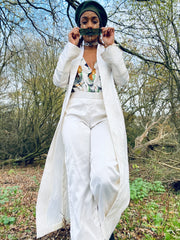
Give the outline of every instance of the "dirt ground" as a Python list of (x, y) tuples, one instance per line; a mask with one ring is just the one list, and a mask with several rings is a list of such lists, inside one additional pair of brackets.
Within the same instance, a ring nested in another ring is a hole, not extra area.
[[(18, 186), (22, 192), (16, 195), (17, 200), (20, 200), (20, 205), (17, 209), (17, 211), (14, 215), (17, 219), (15, 224), (11, 224), (10, 226), (5, 228), (0, 223), (0, 239), (4, 240), (7, 239), (21, 239), (32, 240), (36, 239), (35, 213), (35, 207), (37, 198), (37, 194), (41, 177), (43, 172), (43, 168), (39, 167), (28, 167), (24, 168), (14, 168), (12, 169), (8, 168), (0, 169), (0, 188), (5, 187), (5, 188), (14, 186)], [(44, 237), (40, 240), (44, 240), (51, 239), (49, 240), (58, 239), (69, 239), (69, 228), (67, 225), (66, 229), (62, 229), (58, 231)], [(8, 202), (6, 207), (12, 208), (11, 203), (12, 202)]]
[[(15, 195), (10, 196), (8, 201), (3, 201), (3, 192), (0, 191), (0, 215), (0, 219), (1, 220), (1, 216), (14, 217), (15, 221), (10, 224), (3, 224), (0, 220), (0, 239), (3, 240), (36, 240), (35, 209), (38, 190), (43, 171), (43, 167), (38, 166), (36, 167), (7, 167), (0, 169), (0, 190), (4, 188), (5, 189), (12, 188), (17, 186), (18, 190)], [(161, 225), (155, 226), (147, 219), (142, 217), (145, 211), (150, 215), (152, 214), (152, 209), (145, 209), (146, 203), (157, 200), (160, 207), (164, 205), (166, 206), (166, 211), (162, 213), (164, 218), (162, 221), (166, 227), (170, 227), (166, 217), (171, 218), (178, 216), (177, 210), (174, 209), (179, 197), (174, 194), (170, 200), (169, 201), (169, 192), (159, 195), (151, 195), (151, 199), (144, 199), (144, 206), (141, 201), (140, 203), (131, 202), (128, 208), (128, 212), (121, 218), (119, 226), (115, 230), (115, 239), (128, 240), (126, 239), (135, 240), (145, 240), (148, 233), (148, 239), (164, 239), (164, 232), (162, 229)], [(42, 238), (39, 240), (69, 240), (69, 226), (67, 226), (63, 229), (61, 229)], [(172, 209), (167, 213), (170, 204)], [(157, 209), (157, 215), (161, 209)], [(171, 236), (177, 236), (176, 232)], [(177, 238), (167, 238), (170, 239), (179, 239)]]

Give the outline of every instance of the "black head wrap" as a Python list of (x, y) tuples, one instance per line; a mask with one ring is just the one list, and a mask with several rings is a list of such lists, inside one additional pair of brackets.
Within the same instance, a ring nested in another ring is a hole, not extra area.
[(75, 15), (75, 20), (78, 27), (80, 27), (80, 18), (83, 13), (87, 11), (92, 11), (96, 13), (100, 21), (100, 25), (101, 27), (105, 27), (107, 22), (107, 15), (105, 10), (98, 2), (94, 1), (85, 1), (79, 5), (76, 10)]

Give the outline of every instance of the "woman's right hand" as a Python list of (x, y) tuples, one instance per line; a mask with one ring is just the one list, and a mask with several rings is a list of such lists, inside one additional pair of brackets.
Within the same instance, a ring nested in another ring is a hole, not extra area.
[(70, 32), (68, 36), (69, 42), (70, 42), (75, 45), (77, 46), (79, 42), (80, 37), (79, 28), (80, 27), (77, 27), (73, 28)]

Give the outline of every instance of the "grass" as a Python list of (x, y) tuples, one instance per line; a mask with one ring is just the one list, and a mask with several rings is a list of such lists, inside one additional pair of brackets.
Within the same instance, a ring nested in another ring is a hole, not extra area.
[[(152, 191), (149, 196), (142, 199), (138, 201), (131, 201), (129, 208), (127, 208), (122, 217), (117, 227), (116, 232), (119, 237), (118, 239), (152, 239), (150, 240), (157, 239), (180, 239), (180, 220), (179, 216), (180, 208), (180, 197), (171, 193), (166, 192), (157, 194)], [(121, 234), (123, 229), (123, 235)]]
[[(146, 240), (161, 239), (167, 240), (174, 239), (180, 239), (180, 220), (179, 216), (180, 208), (180, 195), (169, 192), (163, 186), (160, 181), (154, 181), (152, 182), (144, 180), (142, 178), (138, 178), (131, 181), (131, 201), (129, 206), (123, 214), (120, 221), (115, 230), (115, 239), (121, 240), (126, 239), (142, 239)], [(32, 239), (36, 239), (35, 222), (35, 207), (38, 189), (43, 169), (41, 168), (32, 168), (21, 168), (6, 170), (0, 170), (0, 194), (0, 239), (7, 240)], [(52, 238), (48, 236), (42, 239), (66, 239), (64, 238)]]

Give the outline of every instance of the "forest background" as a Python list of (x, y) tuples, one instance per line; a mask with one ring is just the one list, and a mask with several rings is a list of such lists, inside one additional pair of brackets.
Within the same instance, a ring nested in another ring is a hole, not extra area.
[[(100, 2), (105, 8), (108, 14), (108, 26), (113, 26), (115, 30), (116, 41), (123, 52), (125, 60), (130, 76), (130, 81), (124, 89), (117, 89), (124, 113), (127, 131), (130, 168), (130, 177), (133, 181), (137, 176), (152, 182), (159, 180), (166, 186), (174, 186), (178, 190), (180, 182), (180, 79), (180, 1), (174, 0), (132, 1), (134, 0), (116, 1), (101, 0)], [(29, 166), (43, 166), (54, 133), (61, 113), (61, 109), (65, 91), (54, 86), (52, 80), (53, 73), (59, 56), (66, 43), (69, 30), (75, 25), (74, 18), (74, 11), (81, 1), (67, 0), (46, 0), (42, 1), (26, 0), (0, 0), (0, 165), (2, 169), (6, 167)]]
[[(0, 164), (19, 163), (30, 164), (45, 158), (60, 116), (64, 95), (64, 91), (53, 86), (52, 77), (59, 55), (67, 41), (68, 32), (74, 24), (74, 9), (78, 6), (78, 1), (64, 1), (60, 0), (50, 1), (1, 1), (0, 9), (1, 13), (0, 52), (0, 122)], [(162, 1), (101, 1), (108, 13), (108, 25), (116, 28), (116, 40), (124, 53), (125, 60), (130, 76), (130, 81), (126, 88), (118, 90), (126, 121), (129, 151), (130, 158), (136, 163), (136, 159), (147, 161), (159, 165), (159, 171), (163, 171), (164, 181), (173, 180), (180, 180), (174, 172), (179, 171), (180, 137), (180, 22), (180, 3), (174, 0)]]

